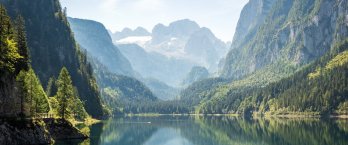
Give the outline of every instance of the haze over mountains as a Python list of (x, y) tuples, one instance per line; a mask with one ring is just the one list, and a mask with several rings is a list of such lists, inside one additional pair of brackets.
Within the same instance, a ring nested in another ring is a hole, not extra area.
[[(71, 137), (86, 138), (74, 125), (78, 122), (80, 129), (89, 132), (87, 125), (95, 121), (91, 118), (104, 119), (115, 115), (152, 114), (169, 114), (173, 115), (202, 114), (208, 115), (215, 114), (238, 115), (247, 117), (260, 116), (279, 116), (344, 117), (348, 116), (348, 0), (250, 0), (243, 10), (232, 43), (220, 41), (208, 28), (199, 26), (196, 22), (186, 19), (173, 22), (168, 25), (158, 24), (150, 32), (140, 27), (134, 30), (126, 29), (111, 35), (101, 22), (67, 17), (66, 9), (62, 9), (59, 0), (0, 0), (0, 115), (1, 121), (0, 144), (51, 144), (56, 134)], [(333, 120), (333, 128), (338, 129), (341, 123)], [(251, 124), (240, 122), (248, 130)], [(213, 136), (221, 136), (216, 132)], [(135, 130), (137, 137), (139, 132)]]
[[(113, 47), (123, 60), (128, 60), (128, 63), (122, 63), (118, 69), (124, 69), (123, 64), (133, 73), (124, 73), (124, 75), (134, 74), (126, 82), (131, 82), (122, 90), (119, 86), (113, 87), (113, 91), (123, 93), (130, 89), (135, 90), (134, 94), (141, 95), (136, 108), (126, 108), (137, 112), (141, 108), (147, 111), (160, 109), (163, 111), (180, 112), (177, 110), (200, 113), (227, 113), (250, 114), (254, 112), (269, 113), (282, 113), (290, 111), (299, 111), (295, 108), (301, 108), (300, 112), (307, 110), (320, 113), (337, 112), (344, 109), (346, 105), (346, 89), (336, 86), (346, 86), (346, 77), (339, 72), (346, 72), (346, 39), (348, 35), (347, 26), (347, 0), (342, 0), (335, 2), (327, 0), (317, 1), (284, 0), (280, 1), (272, 0), (255, 0), (249, 2), (243, 9), (232, 44), (222, 42), (207, 28), (201, 27), (193, 21), (186, 19), (173, 22), (166, 26), (162, 24), (155, 25), (151, 33), (139, 26), (135, 31), (127, 28), (108, 37), (104, 27), (94, 28), (101, 29), (103, 33), (97, 33), (108, 39), (107, 45), (114, 43)], [(155, 99), (145, 99), (152, 98), (151, 93), (162, 100), (178, 99), (174, 101), (168, 101), (162, 102)], [(81, 47), (85, 44), (83, 37), (76, 36), (77, 40), (81, 40)], [(141, 104), (145, 100), (150, 100), (151, 106)], [(93, 46), (94, 49), (106, 49), (100, 46)], [(317, 88), (323, 89), (325, 93), (318, 93)], [(320, 85), (321, 80), (325, 80), (326, 85)], [(89, 41), (100, 38), (91, 36)], [(92, 35), (87, 33), (82, 34), (77, 32), (76, 35)], [(140, 86), (132, 89), (131, 85)], [(127, 102), (138, 102), (131, 99)], [(126, 96), (126, 98), (134, 98), (134, 96)], [(116, 78), (114, 84), (119, 84)], [(88, 51), (90, 45), (85, 46)], [(320, 95), (320, 99), (313, 97)], [(165, 105), (172, 106), (166, 109)], [(72, 26), (73, 30), (79, 28)], [(114, 94), (107, 90), (108, 94)], [(339, 98), (343, 95), (343, 99)]]
[[(154, 78), (176, 87), (180, 87), (181, 83), (193, 66), (201, 66), (205, 67), (213, 74), (217, 74), (219, 61), (225, 56), (230, 46), (217, 38), (215, 36), (208, 28), (200, 27), (196, 22), (186, 19), (173, 22), (166, 26), (159, 24), (154, 27), (151, 33), (140, 27), (133, 31), (126, 27), (123, 31), (112, 34), (114, 43), (120, 47), (121, 51), (130, 61), (135, 70), (147, 78)], [(135, 52), (131, 53), (128, 49), (133, 49), (138, 46), (138, 50), (141, 50), (143, 55), (135, 54)], [(136, 44), (139, 46), (129, 45), (124, 45), (127, 44)], [(145, 63), (149, 61), (153, 63)], [(142, 59), (147, 57), (147, 60)], [(128, 47), (134, 47), (132, 48), (126, 48)], [(144, 56), (145, 53), (148, 56)]]

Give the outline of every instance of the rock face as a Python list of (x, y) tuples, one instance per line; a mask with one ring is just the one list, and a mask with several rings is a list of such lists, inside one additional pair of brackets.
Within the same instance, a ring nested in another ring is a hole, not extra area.
[(56, 119), (45, 119), (44, 121), (40, 120), (28, 121), (22, 122), (24, 121), (18, 121), (14, 120), (8, 121), (2, 121), (0, 124), (0, 145), (21, 145), (25, 144), (27, 145), (48, 144), (52, 144), (54, 140), (75, 139), (85, 139), (89, 136), (82, 134), (79, 130), (72, 126), (72, 124), (67, 121), (60, 119), (54, 120)]
[(50, 134), (46, 131), (44, 126), (41, 126), (38, 122), (30, 123), (26, 123), (12, 122), (11, 120), (11, 123), (5, 122), (0, 123), (0, 144), (3, 145), (20, 145), (27, 144), (31, 145), (38, 144), (49, 144), (54, 143), (52, 142)]
[(250, 0), (241, 13), (241, 18), (238, 24), (235, 36), (233, 40), (231, 51), (227, 55), (221, 76), (228, 78), (236, 79), (241, 78), (256, 71), (266, 68), (268, 66), (273, 66), (273, 68), (278, 68), (286, 66), (297, 67), (306, 64), (318, 58), (324, 54), (330, 49), (332, 44), (340, 41), (348, 36), (348, 25), (347, 20), (348, 8), (348, 4), (347, 0), (338, 0), (334, 1), (330, 0), (310, 0), (306, 1), (298, 0)]
[[(228, 50), (227, 44), (218, 39), (208, 28), (200, 27), (196, 22), (186, 19), (180, 20), (171, 23), (167, 26), (160, 24), (156, 25), (149, 36), (132, 36), (116, 41), (117, 47), (123, 47), (121, 51), (129, 60), (136, 71), (146, 78), (155, 79), (174, 87), (181, 87), (182, 80), (183, 80), (193, 66), (205, 66), (209, 71), (214, 73), (218, 71), (218, 65), (221, 58), (225, 57)], [(134, 54), (143, 54), (148, 53), (143, 57)], [(145, 59), (150, 61), (138, 61)], [(139, 46), (134, 46), (133, 44), (137, 44)], [(169, 74), (172, 77), (168, 77)]]
[(254, 34), (258, 27), (262, 24), (272, 8), (274, 3), (277, 1), (275, 0), (251, 0), (246, 4), (241, 13), (237, 28), (236, 29), (235, 35), (233, 39), (233, 48), (238, 47), (242, 44), (244, 39), (251, 39), (247, 37), (253, 37)]
[(135, 71), (139, 72), (144, 78), (153, 78), (161, 81), (167, 84), (172, 86), (176, 86), (185, 76), (189, 71), (192, 66), (194, 66), (194, 63), (184, 59), (168, 58), (156, 52), (147, 52), (143, 48), (136, 44), (121, 44), (117, 46), (121, 49), (120, 50), (130, 61)]
[(75, 38), (80, 45), (90, 54), (94, 57), (98, 59), (101, 63), (108, 67), (111, 72), (121, 75), (130, 76), (134, 76), (134, 72), (132, 67), (130, 63), (122, 54), (116, 46), (114, 46), (111, 38), (108, 32), (104, 26), (100, 23), (95, 21), (78, 19), (72, 18), (68, 18), (72, 30), (74, 33)]
[(208, 67), (208, 70), (212, 71), (216, 71), (218, 66), (218, 64), (221, 58), (225, 56), (227, 52), (227, 48), (225, 43), (215, 37), (215, 35), (207, 28), (200, 28), (200, 29), (194, 32), (189, 38), (186, 44), (184, 49), (191, 59), (196, 60), (199, 64), (203, 64), (203, 66)]
[(122, 39), (133, 36), (150, 36), (151, 34), (146, 29), (142, 27), (139, 27), (134, 30), (129, 29), (131, 28), (125, 28), (120, 32), (116, 32), (112, 34), (110, 34), (112, 38), (114, 41), (115, 42)]
[(207, 79), (209, 77), (209, 73), (207, 69), (204, 67), (196, 66), (192, 68), (190, 72), (186, 77), (182, 83), (185, 86), (191, 85), (193, 83), (197, 81), (204, 80), (202, 79)]
[(152, 31), (152, 37), (153, 35), (152, 44), (154, 44), (155, 45), (172, 38), (174, 38), (189, 39), (187, 38), (196, 31), (200, 29), (200, 27), (196, 22), (186, 19), (182, 20), (176, 21), (166, 26), (162, 25), (164, 24), (159, 24), (154, 27)]
[(84, 139), (88, 138), (88, 136), (82, 133), (69, 122), (65, 120), (61, 119), (56, 119), (58, 120), (52, 119), (45, 119), (45, 121), (46, 127), (49, 133), (55, 141), (56, 140), (75, 139)]

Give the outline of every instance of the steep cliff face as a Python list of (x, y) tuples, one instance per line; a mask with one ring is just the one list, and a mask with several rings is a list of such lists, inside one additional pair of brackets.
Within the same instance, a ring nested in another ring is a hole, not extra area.
[(152, 36), (153, 36), (152, 40), (152, 44), (156, 45), (157, 44), (161, 43), (164, 41), (168, 39), (175, 38), (188, 39), (188, 38), (193, 32), (197, 31), (200, 27), (196, 22), (186, 19), (182, 20), (180, 20), (172, 23), (168, 26), (164, 26), (163, 24), (159, 24), (154, 27), (152, 31)]
[[(241, 15), (241, 19), (239, 22), (233, 42), (231, 51), (227, 55), (221, 76), (234, 79), (242, 78), (245, 76), (270, 66), (275, 69), (268, 71), (277, 71), (277, 69), (286, 67), (297, 68), (314, 60), (324, 55), (335, 42), (338, 42), (348, 36), (348, 21), (347, 23), (348, 5), (347, 0), (310, 0), (306, 1), (296, 0), (282, 0), (276, 1), (266, 0), (251, 0), (245, 7)], [(255, 7), (257, 10), (255, 14)]]
[(190, 85), (195, 82), (200, 81), (204, 79), (207, 79), (209, 77), (209, 73), (207, 69), (204, 67), (196, 66), (194, 67), (193, 67), (189, 73), (188, 73), (186, 77), (183, 81), (183, 83), (182, 81), (183, 86), (187, 86)]
[(233, 44), (232, 48), (234, 48), (238, 47), (242, 44), (245, 43), (245, 39), (247, 39), (254, 36), (255, 32), (260, 25), (264, 23), (265, 19), (269, 13), (273, 6), (273, 4), (277, 1), (275, 0), (251, 0), (245, 6), (242, 11), (239, 19), (234, 38), (233, 39)]
[(189, 55), (190, 58), (200, 63), (197, 64), (203, 64), (203, 66), (207, 67), (208, 70), (213, 71), (213, 72), (217, 70), (218, 64), (220, 59), (227, 53), (227, 49), (226, 44), (217, 38), (215, 36), (208, 28), (200, 28), (200, 29), (193, 33), (188, 40), (184, 48), (185, 52)]
[(112, 40), (106, 29), (103, 24), (95, 21), (72, 18), (68, 18), (72, 30), (77, 41), (83, 48), (87, 50), (87, 52), (97, 59), (106, 66), (107, 66), (110, 71), (117, 74), (121, 75), (130, 76), (134, 76), (133, 68), (128, 60), (122, 54), (117, 47), (113, 45)]

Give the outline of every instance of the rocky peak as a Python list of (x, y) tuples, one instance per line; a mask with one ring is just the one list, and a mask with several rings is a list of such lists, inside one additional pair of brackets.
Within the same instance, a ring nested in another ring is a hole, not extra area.
[(115, 42), (122, 39), (129, 37), (138, 36), (149, 36), (152, 34), (148, 32), (145, 28), (141, 27), (138, 27), (134, 30), (133, 30), (129, 28), (124, 28), (121, 32), (117, 32), (113, 34), (111, 34), (114, 42)]
[(304, 1), (300, 0), (283, 0), (279, 1), (263, 0), (251, 0), (243, 9), (236, 31), (232, 46), (232, 48), (226, 58), (224, 67), (222, 72), (222, 76), (234, 79), (242, 78), (247, 75), (272, 65), (272, 70), (268, 69), (267, 71), (271, 71), (280, 72), (276, 69), (281, 69), (281, 67), (288, 66), (295, 68), (299, 68), (305, 64), (307, 64), (322, 56), (330, 49), (332, 44), (338, 42), (347, 37), (348, 28), (343, 19), (348, 15), (347, 7), (348, 9), (347, 0), (340, 0), (336, 1), (328, 0), (323, 0), (319, 1), (313, 0)]
[(233, 40), (233, 48), (239, 47), (244, 41), (242, 40), (247, 40), (248, 36), (249, 35), (253, 35), (253, 34), (256, 30), (264, 21), (266, 17), (269, 13), (271, 11), (272, 7), (276, 1), (277, 0), (250, 0), (243, 9), (241, 13)]
[(166, 26), (162, 24), (158, 24), (153, 28), (152, 33), (153, 38), (152, 42), (153, 44), (157, 44), (166, 40), (172, 39), (173, 38), (177, 38), (186, 39), (196, 31), (200, 29), (200, 26), (195, 22), (188, 19), (182, 19), (184, 20), (180, 20), (170, 23), (169, 26)]

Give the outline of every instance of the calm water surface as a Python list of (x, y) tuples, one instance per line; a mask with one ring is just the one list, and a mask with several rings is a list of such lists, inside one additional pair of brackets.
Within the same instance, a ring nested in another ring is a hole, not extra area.
[(68, 141), (58, 141), (56, 145), (135, 145), (348, 145), (348, 120), (337, 120), (329, 119), (325, 120), (313, 119), (246, 119), (234, 117), (214, 117), (162, 116), (160, 117), (130, 117), (115, 119), (111, 119), (95, 125), (90, 128), (91, 139), (83, 141), (72, 140)]

